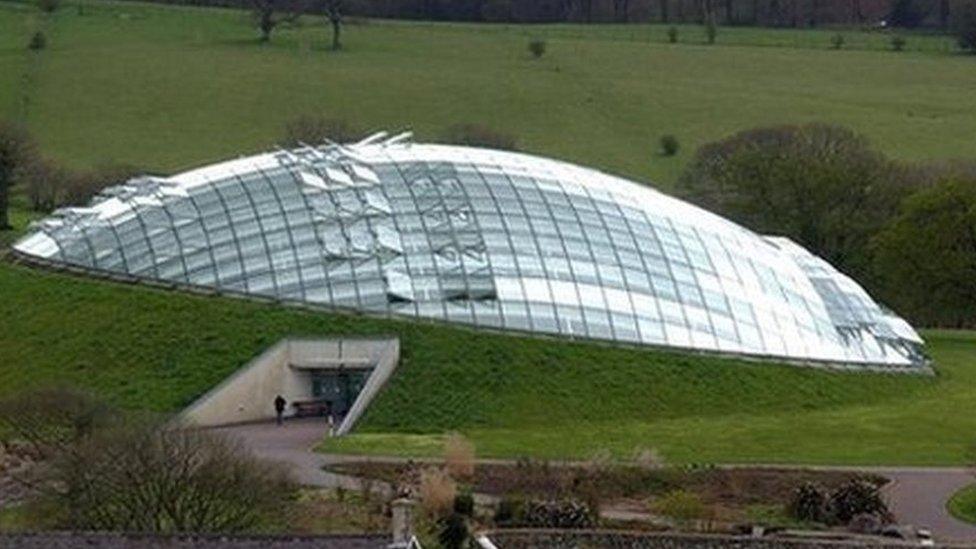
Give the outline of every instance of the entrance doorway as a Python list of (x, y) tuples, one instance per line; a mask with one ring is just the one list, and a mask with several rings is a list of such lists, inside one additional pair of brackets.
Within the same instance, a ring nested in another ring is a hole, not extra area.
[(348, 413), (365, 384), (370, 372), (366, 370), (319, 370), (312, 372), (312, 395), (317, 400), (327, 402), (332, 413), (338, 418), (342, 418)]

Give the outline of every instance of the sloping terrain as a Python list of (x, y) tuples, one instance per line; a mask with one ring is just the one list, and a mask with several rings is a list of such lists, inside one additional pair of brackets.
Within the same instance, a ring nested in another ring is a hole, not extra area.
[(403, 343), (403, 364), (368, 412), (356, 435), (339, 443), (339, 450), (391, 453), (436, 453), (445, 430), (461, 430), (473, 438), (484, 455), (585, 457), (603, 448), (625, 455), (640, 447), (656, 447), (673, 459), (684, 461), (807, 461), (849, 463), (959, 463), (976, 427), (976, 417), (965, 412), (976, 397), (976, 336), (966, 333), (926, 332), (939, 373), (937, 377), (844, 373), (643, 349), (621, 349), (600, 344), (489, 333), (438, 324), (299, 310), (229, 298), (200, 296), (92, 280), (4, 264), (0, 268), (0, 393), (14, 392), (34, 384), (70, 384), (88, 387), (122, 406), (165, 412), (179, 410), (269, 345), (286, 335), (397, 334)]

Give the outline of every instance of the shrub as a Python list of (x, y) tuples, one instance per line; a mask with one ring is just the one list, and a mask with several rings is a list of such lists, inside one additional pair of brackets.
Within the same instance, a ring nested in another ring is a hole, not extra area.
[(844, 35), (838, 33), (831, 36), (831, 45), (833, 49), (838, 50), (842, 49), (845, 44), (845, 39)]
[(951, 11), (951, 17), (952, 29), (957, 39), (959, 46), (965, 51), (976, 53), (976, 0), (957, 0), (952, 4)]
[(535, 59), (539, 59), (546, 53), (547, 47), (547, 41), (540, 39), (532, 39), (528, 45), (528, 49), (531, 54)]
[(421, 472), (419, 481), (418, 494), (422, 508), (430, 517), (443, 517), (452, 510), (457, 493), (457, 486), (454, 480), (444, 470), (432, 467)]
[(863, 514), (871, 514), (886, 520), (890, 519), (890, 512), (880, 493), (879, 487), (875, 484), (862, 479), (853, 479), (843, 484), (832, 492), (826, 504), (827, 517), (833, 522), (839, 524), (848, 524), (855, 516)]
[(655, 448), (640, 448), (635, 451), (633, 461), (637, 468), (646, 471), (656, 471), (664, 468), (666, 464), (665, 460)]
[(521, 521), (524, 514), (524, 501), (507, 497), (499, 501), (494, 513), (493, 520), (496, 525), (514, 525)]
[(15, 440), (31, 449), (31, 453), (37, 458), (46, 459), (65, 452), (69, 446), (93, 434), (98, 427), (105, 427), (115, 422), (116, 414), (112, 409), (86, 392), (71, 388), (57, 387), (44, 387), (18, 393), (0, 402), (0, 434), (4, 442)]
[(660, 154), (664, 156), (669, 157), (676, 155), (680, 148), (680, 144), (677, 138), (674, 135), (668, 134), (662, 136), (659, 142), (660, 150)]
[(703, 520), (711, 517), (711, 512), (698, 495), (685, 490), (673, 490), (653, 503), (652, 508), (658, 514), (674, 519), (679, 522), (687, 524), (693, 521)]
[(788, 514), (792, 517), (800, 521), (809, 522), (822, 522), (824, 519), (824, 511), (827, 498), (822, 488), (815, 484), (807, 482), (803, 484), (794, 490), (787, 508)]
[(903, 51), (907, 43), (906, 39), (902, 36), (896, 34), (891, 37), (890, 41), (893, 51), (899, 52)]
[(38, 0), (38, 6), (40, 10), (46, 13), (52, 13), (58, 10), (61, 4), (61, 0)]
[(677, 27), (671, 25), (667, 31), (668, 42), (673, 44), (678, 42), (679, 37), (679, 33)]
[(584, 504), (574, 501), (534, 501), (526, 504), (524, 515), (525, 526), (539, 528), (588, 528), (593, 526), (595, 513)]
[(36, 31), (32, 36), (28, 43), (28, 49), (33, 51), (37, 51), (45, 49), (47, 45), (47, 40), (45, 34), (41, 31)]
[(848, 525), (848, 531), (856, 534), (867, 535), (876, 535), (880, 534), (884, 525), (884, 521), (876, 515), (872, 514), (858, 514), (852, 518)]
[(473, 477), (475, 472), (475, 452), (474, 445), (462, 435), (455, 433), (451, 433), (447, 438), (444, 444), (445, 462), (446, 469), (451, 476), (456, 479), (469, 479)]
[(709, 45), (714, 44), (716, 40), (717, 34), (717, 25), (713, 16), (709, 16), (706, 22), (705, 26), (706, 40)]
[(456, 495), (453, 506), (453, 511), (458, 514), (468, 517), (473, 517), (475, 506), (474, 496), (469, 492), (463, 492)]
[(444, 138), (449, 143), (460, 145), (492, 148), (502, 150), (518, 150), (516, 137), (497, 131), (482, 125), (466, 123), (453, 125), (446, 130)]
[(283, 146), (290, 147), (296, 147), (302, 144), (311, 145), (319, 145), (329, 141), (340, 143), (347, 143), (357, 141), (363, 133), (354, 129), (346, 120), (329, 118), (320, 115), (310, 114), (304, 114), (289, 120), (285, 125), (283, 140)]
[(438, 540), (444, 549), (459, 549), (464, 546), (470, 535), (466, 517), (462, 514), (458, 513), (453, 513), (440, 522), (440, 530), (438, 533)]

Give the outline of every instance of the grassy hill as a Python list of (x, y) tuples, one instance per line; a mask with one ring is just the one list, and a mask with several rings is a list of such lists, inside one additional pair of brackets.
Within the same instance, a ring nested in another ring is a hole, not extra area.
[(976, 398), (976, 334), (929, 332), (930, 349), (940, 369), (937, 378), (827, 372), (778, 365), (488, 333), (429, 323), (299, 311), (227, 298), (204, 297), (77, 278), (3, 264), (0, 268), (0, 395), (36, 384), (74, 384), (89, 387), (119, 405), (166, 412), (178, 410), (265, 348), (286, 335), (362, 334), (397, 334), (403, 343), (403, 362), (388, 388), (371, 407), (358, 433), (329, 447), (341, 451), (429, 454), (438, 452), (442, 432), (457, 429), (472, 437), (483, 455), (514, 456), (586, 457), (603, 447), (625, 456), (638, 447), (655, 447), (675, 461), (719, 461), (861, 463), (959, 463), (976, 430), (976, 416), (967, 412)]
[[(698, 144), (749, 126), (813, 120), (842, 123), (867, 133), (888, 153), (910, 160), (972, 155), (972, 128), (976, 127), (976, 76), (970, 59), (952, 54), (946, 37), (910, 36), (908, 53), (885, 52), (885, 35), (848, 32), (849, 51), (830, 51), (828, 32), (723, 29), (717, 46), (704, 46), (694, 27), (681, 27), (682, 44), (665, 44), (663, 27), (554, 25), (526, 27), (379, 22), (349, 26), (344, 53), (323, 51), (328, 35), (321, 24), (285, 30), (260, 47), (242, 12), (89, 1), (82, 16), (72, 3), (52, 16), (42, 16), (29, 4), (0, 2), (0, 114), (23, 117), (47, 153), (76, 167), (119, 161), (165, 172), (265, 148), (273, 144), (286, 120), (300, 113), (319, 112), (371, 128), (412, 128), (431, 138), (456, 122), (484, 123), (518, 136), (526, 149), (669, 185)], [(958, 464), (976, 432), (976, 335), (933, 331), (926, 334), (940, 373), (937, 378), (832, 373), (714, 358), (483, 333), (442, 325), (290, 310), (242, 301), (177, 294), (68, 277), (0, 263), (0, 395), (35, 384), (66, 383), (89, 387), (120, 405), (166, 412), (184, 406), (270, 344), (287, 335), (398, 333), (403, 342), (403, 366), (363, 421), (360, 432), (329, 447), (341, 451), (437, 453), (442, 432), (452, 428), (469, 434), (484, 455), (584, 457), (603, 447), (624, 455), (639, 447), (656, 447), (674, 461)], [(684, 146), (675, 158), (655, 157), (656, 139), (674, 133)], [(525, 44), (534, 36), (546, 36), (550, 50), (542, 60), (530, 59)], [(38, 28), (48, 35), (49, 48), (29, 53), (23, 45)], [(19, 208), (12, 219), (22, 228), (31, 215)]]
[[(305, 27), (276, 33), (270, 45), (260, 46), (243, 12), (90, 1), (83, 16), (70, 4), (47, 19), (23, 4), (0, 4), (0, 111), (24, 116), (47, 152), (75, 166), (85, 166), (117, 161), (166, 172), (266, 148), (278, 139), (287, 120), (300, 113), (319, 112), (372, 129), (414, 128), (422, 137), (435, 138), (451, 123), (483, 123), (517, 136), (526, 149), (669, 186), (698, 145), (751, 126), (815, 120), (849, 125), (867, 134), (885, 151), (904, 159), (949, 158), (972, 154), (972, 129), (976, 124), (976, 75), (970, 58), (952, 53), (949, 37), (910, 35), (906, 53), (886, 51), (888, 34), (845, 32), (850, 50), (829, 50), (831, 31), (789, 31), (765, 29), (721, 29), (717, 46), (703, 46), (701, 28), (681, 27), (681, 44), (665, 44), (665, 27), (645, 25), (607, 25), (483, 26), (375, 21), (348, 26), (346, 50), (340, 53), (325, 51), (329, 33), (321, 22), (308, 20)], [(676, 158), (657, 157), (657, 139), (664, 134), (676, 134), (683, 148)], [(534, 35), (548, 38), (548, 54), (533, 60), (525, 47)], [(39, 53), (24, 48), (32, 31), (44, 29), (50, 46)]]

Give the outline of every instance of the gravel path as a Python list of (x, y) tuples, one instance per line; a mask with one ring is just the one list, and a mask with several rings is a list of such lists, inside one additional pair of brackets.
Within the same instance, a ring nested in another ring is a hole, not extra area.
[[(976, 543), (976, 527), (957, 520), (948, 513), (945, 504), (953, 493), (974, 480), (971, 471), (960, 468), (859, 467), (826, 467), (822, 469), (835, 469), (879, 474), (892, 480), (883, 490), (899, 523), (930, 529), (938, 540)], [(250, 424), (218, 428), (214, 431), (238, 438), (260, 457), (290, 464), (298, 480), (305, 485), (331, 488), (340, 486), (350, 489), (358, 489), (360, 485), (356, 478), (332, 473), (322, 470), (327, 465), (353, 461), (396, 462), (407, 461), (401, 458), (347, 456), (315, 453), (312, 448), (325, 436), (326, 425), (320, 418), (288, 420), (281, 428), (273, 424)], [(376, 490), (387, 491), (390, 487), (378, 485)], [(489, 460), (498, 463), (505, 460)]]

